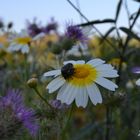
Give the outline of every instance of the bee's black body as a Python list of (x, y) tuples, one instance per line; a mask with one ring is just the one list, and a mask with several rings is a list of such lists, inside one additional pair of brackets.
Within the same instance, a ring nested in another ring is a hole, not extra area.
[(70, 78), (74, 73), (74, 69), (73, 64), (69, 63), (65, 65), (64, 65), (61, 70), (62, 76), (66, 79)]

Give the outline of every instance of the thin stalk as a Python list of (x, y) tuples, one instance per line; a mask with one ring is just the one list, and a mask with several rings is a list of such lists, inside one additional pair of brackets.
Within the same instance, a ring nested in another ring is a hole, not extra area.
[(110, 128), (111, 116), (110, 118), (111, 114), (110, 116), (110, 110), (109, 106), (106, 106), (106, 129), (105, 136), (105, 140), (110, 140)]
[(55, 109), (50, 105), (52, 104), (49, 104), (49, 103), (40, 93), (37, 88), (33, 88), (34, 90), (41, 99), (53, 110)]
[(65, 140), (65, 133), (68, 127), (70, 119), (71, 119), (72, 114), (74, 106), (73, 103), (69, 112), (67, 120), (65, 125), (63, 129), (62, 130), (62, 140), (64, 139)]

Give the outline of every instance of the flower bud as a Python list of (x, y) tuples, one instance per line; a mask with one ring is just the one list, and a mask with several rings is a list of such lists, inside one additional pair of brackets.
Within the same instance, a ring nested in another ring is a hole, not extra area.
[(27, 85), (31, 88), (36, 88), (38, 81), (38, 79), (36, 78), (32, 78), (27, 81)]
[(60, 54), (62, 50), (62, 47), (60, 43), (55, 43), (57, 44), (52, 45), (51, 52), (52, 50), (52, 53), (56, 54)]
[(69, 50), (73, 47), (74, 43), (74, 40), (68, 38), (64, 38), (62, 42), (62, 48), (65, 50)]

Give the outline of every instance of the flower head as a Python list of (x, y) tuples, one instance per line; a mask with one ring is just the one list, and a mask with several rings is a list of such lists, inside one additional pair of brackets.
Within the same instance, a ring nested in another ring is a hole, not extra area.
[[(132, 67), (132, 72), (138, 74), (140, 74), (140, 67), (134, 67), (133, 69)], [(139, 78), (136, 82), (136, 85), (140, 86), (140, 80)]]
[(134, 67), (133, 69), (132, 67), (132, 72), (138, 74), (140, 74), (140, 67)]
[[(11, 133), (12, 129), (14, 129), (15, 129), (14, 127), (12, 128), (11, 125), (11, 123), (13, 127), (14, 126), (16, 126), (17, 130), (14, 130), (16, 134), (16, 132), (23, 127), (27, 128), (31, 135), (34, 136), (35, 136), (38, 130), (38, 126), (36, 122), (35, 113), (32, 109), (29, 109), (24, 106), (23, 100), (21, 94), (18, 90), (8, 90), (7, 96), (1, 97), (0, 102), (1, 111), (0, 116), (0, 118), (2, 114), (3, 118), (2, 122), (7, 121), (7, 117), (9, 121), (7, 125), (4, 122), (4, 125), (6, 125), (6, 128), (3, 133)], [(14, 136), (14, 133), (13, 134)]]
[(45, 26), (47, 27), (44, 27), (42, 31), (45, 33), (50, 33), (52, 31), (56, 31), (58, 26), (58, 24), (52, 17), (51, 22), (50, 22)]
[(50, 100), (50, 102), (49, 102), (52, 106), (53, 107), (56, 109), (63, 110), (69, 107), (67, 104), (63, 103), (62, 104), (60, 100)]
[(42, 28), (37, 25), (39, 24), (33, 23), (29, 23), (27, 28), (28, 34), (32, 37), (34, 37), (42, 32)]
[(113, 78), (118, 76), (117, 71), (109, 64), (103, 64), (106, 62), (100, 59), (95, 59), (91, 60), (86, 63), (82, 60), (76, 61), (70, 61), (64, 62), (64, 66), (59, 70), (55, 70), (51, 71), (45, 73), (44, 76), (48, 77), (49, 76), (55, 76), (55, 79), (50, 82), (46, 87), (49, 91), (49, 93), (53, 93), (55, 91), (59, 89), (57, 97), (57, 99), (61, 101), (62, 103), (71, 104), (75, 98), (77, 107), (78, 106), (86, 107), (88, 102), (88, 95), (93, 104), (102, 103), (102, 98), (101, 94), (97, 85), (98, 84), (109, 90), (114, 91), (118, 86), (106, 78)]
[(24, 34), (20, 34), (16, 36), (16, 38), (15, 36), (11, 42), (9, 48), (8, 46), (8, 51), (12, 52), (16, 51), (20, 51), (24, 54), (29, 52), (29, 47), (32, 40), (31, 36), (30, 38), (26, 33), (26, 35)]
[(85, 42), (87, 39), (87, 38), (84, 34), (81, 28), (77, 26), (72, 25), (68, 25), (70, 26), (67, 26), (65, 35), (69, 38), (74, 40), (75, 41)]

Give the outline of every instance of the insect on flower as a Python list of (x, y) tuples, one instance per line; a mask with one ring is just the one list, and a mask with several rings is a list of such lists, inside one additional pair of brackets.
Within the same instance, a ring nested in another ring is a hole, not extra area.
[(62, 76), (66, 79), (71, 77), (74, 73), (74, 69), (73, 64), (69, 63), (65, 65), (64, 65), (61, 70)]

